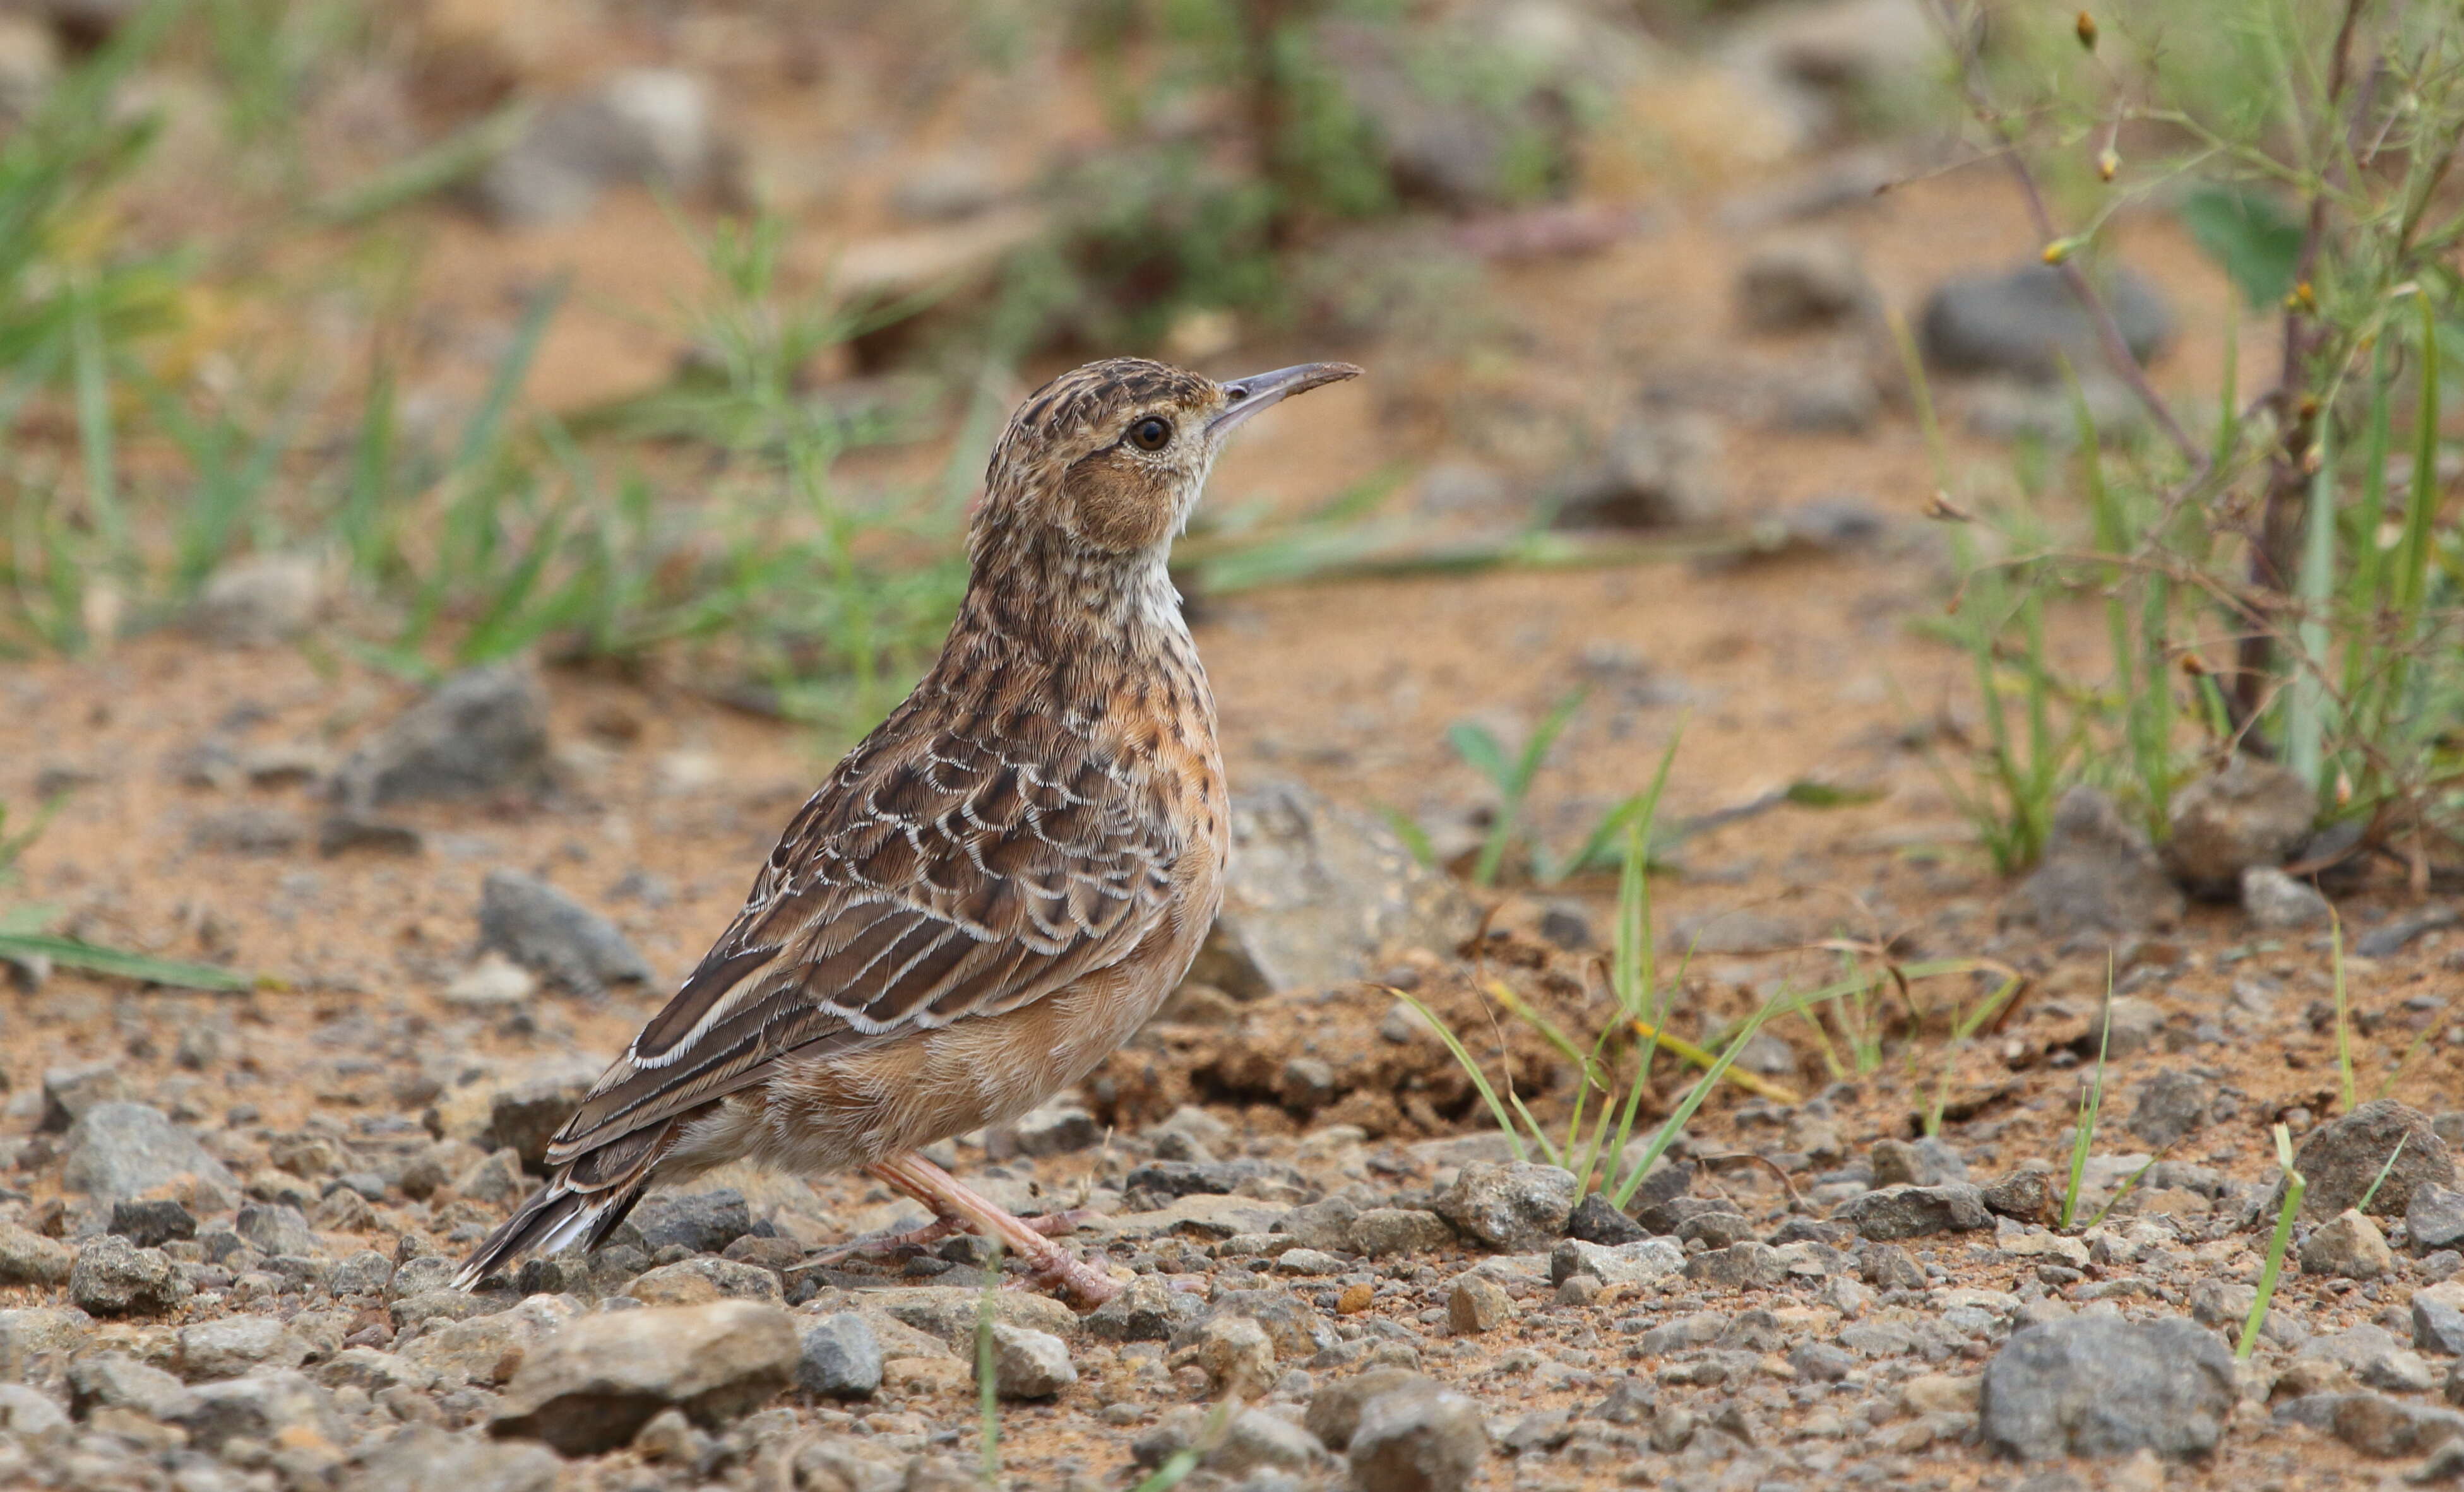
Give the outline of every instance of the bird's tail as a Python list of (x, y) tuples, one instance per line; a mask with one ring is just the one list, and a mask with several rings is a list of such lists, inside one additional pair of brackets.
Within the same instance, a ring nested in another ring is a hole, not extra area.
[(452, 1280), (453, 1287), (466, 1290), (525, 1254), (561, 1254), (579, 1244), (586, 1251), (597, 1248), (619, 1226), (643, 1196), (655, 1169), (678, 1138), (683, 1125), (674, 1121), (627, 1135), (605, 1147), (589, 1151), (555, 1170), (547, 1183), (526, 1199), (509, 1219), (477, 1246)]

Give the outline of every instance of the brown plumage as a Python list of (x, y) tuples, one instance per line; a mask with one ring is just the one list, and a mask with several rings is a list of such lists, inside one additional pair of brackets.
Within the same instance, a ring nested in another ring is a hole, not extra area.
[(525, 1251), (598, 1245), (649, 1187), (745, 1157), (807, 1174), (858, 1168), (933, 1208), (936, 1233), (970, 1226), (1030, 1259), (1038, 1278), (1089, 1301), (1113, 1293), (1113, 1282), (913, 1153), (934, 1141), (1016, 1117), (1077, 1081), (1143, 1023), (1185, 971), (1218, 907), (1225, 841), (1225, 792), (1207, 682), (1164, 566), (1229, 430), (1284, 396), (1358, 374), (1347, 363), (1309, 364), (1223, 384), (1147, 360), (1117, 359), (1066, 373), (1027, 398), (997, 445), (970, 536), (971, 583), (937, 663), (913, 693), (840, 764), (797, 815), (757, 876), (744, 908), (671, 1000), (606, 1072), (548, 1149), (549, 1181), (473, 1254), (457, 1278), (466, 1287)]

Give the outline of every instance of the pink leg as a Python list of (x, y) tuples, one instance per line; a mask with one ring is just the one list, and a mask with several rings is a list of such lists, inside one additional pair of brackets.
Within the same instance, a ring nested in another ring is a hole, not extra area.
[[(815, 1255), (791, 1267), (798, 1269), (829, 1266), (867, 1253), (894, 1253), (911, 1249), (919, 1249), (953, 1236), (976, 1231), (970, 1219), (955, 1213), (939, 1212), (934, 1221), (912, 1229), (860, 1239)], [(1072, 1209), (1065, 1212), (1015, 1219), (1022, 1225), (1048, 1238), (1066, 1234), (1096, 1215), (1085, 1209)], [(936, 1197), (915, 1197), (929, 1206), (941, 1207)]]
[(1091, 1306), (1117, 1295), (1120, 1285), (1102, 1271), (1051, 1241), (1044, 1229), (1063, 1230), (1075, 1224), (1074, 1215), (1031, 1220), (1022, 1219), (970, 1189), (920, 1154), (910, 1154), (865, 1166), (865, 1173), (931, 1208), (939, 1220), (929, 1228), (961, 1224), (1029, 1262), (1029, 1280), (1041, 1287), (1055, 1289)]

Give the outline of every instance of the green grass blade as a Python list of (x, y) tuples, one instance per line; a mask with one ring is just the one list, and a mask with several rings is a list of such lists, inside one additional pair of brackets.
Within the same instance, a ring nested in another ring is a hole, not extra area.
[(2109, 1044), (2113, 992), (2110, 967), (2106, 989), (2101, 1011), (2098, 1059), (2090, 1088), (2082, 1094), (2074, 1132), (2067, 1185), (2059, 1216), (2059, 1227), (2066, 1232), (2072, 1226), (2088, 1160), (2100, 1120)]
[(2285, 1193), (2251, 1309), (2247, 1314), (2234, 1354), (2237, 1361), (2247, 1362), (2255, 1351), (2281, 1275), (2284, 1260), (2306, 1190), (2306, 1179), (2295, 1167), (2289, 1129), (2278, 1123), (2274, 1131)]
[(1528, 1161), (1529, 1155), (1512, 1115), (1461, 1041), (1434, 1011), (1407, 993), (1390, 987), (1387, 991), (1414, 1010), (1439, 1037), (1471, 1083), (1501, 1130), (1507, 1136), (1516, 1160)]
[(167, 959), (99, 946), (65, 937), (21, 933), (0, 934), (0, 953), (34, 957), (46, 957), (60, 966), (166, 986), (211, 992), (244, 991), (254, 987), (252, 977), (209, 965)]

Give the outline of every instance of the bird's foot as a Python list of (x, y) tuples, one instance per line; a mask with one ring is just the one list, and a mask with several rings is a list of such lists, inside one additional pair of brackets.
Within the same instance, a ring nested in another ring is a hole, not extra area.
[(932, 1232), (936, 1239), (964, 1229), (995, 1240), (1005, 1251), (1021, 1258), (1028, 1266), (1023, 1283), (1063, 1295), (1089, 1308), (1113, 1297), (1121, 1287), (1099, 1267), (1052, 1242), (1050, 1235), (1066, 1233), (1095, 1216), (1083, 1208), (1030, 1218), (1021, 1218), (956, 1180), (947, 1172), (919, 1155), (911, 1154), (866, 1166), (867, 1173), (934, 1210), (937, 1221), (913, 1233)]
[[(954, 1211), (941, 1213), (931, 1222), (913, 1228), (869, 1236), (817, 1253), (789, 1267), (793, 1270), (832, 1266), (861, 1256), (910, 1257), (935, 1243), (958, 1235), (979, 1232), (973, 1220)], [(1023, 1228), (1047, 1238), (1066, 1234), (1099, 1216), (1089, 1209), (1070, 1209), (1063, 1212), (1015, 1218)]]

